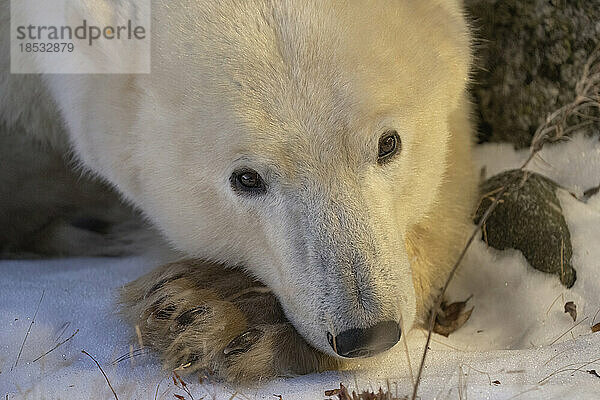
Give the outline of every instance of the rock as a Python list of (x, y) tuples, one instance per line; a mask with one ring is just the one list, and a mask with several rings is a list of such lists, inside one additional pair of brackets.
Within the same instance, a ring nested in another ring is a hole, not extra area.
[[(534, 132), (550, 112), (572, 101), (575, 96), (575, 85), (582, 75), (583, 67), (591, 53), (600, 41), (600, 0), (466, 0), (467, 13), (471, 16), (475, 37), (475, 63), (472, 89), (480, 118), (479, 135), (481, 141), (508, 141), (520, 148), (528, 146)], [(597, 131), (600, 127), (600, 122), (586, 127), (587, 132)], [(600, 113), (596, 111), (592, 116), (598, 117)], [(578, 119), (574, 118), (570, 123), (577, 123)]]
[[(502, 187), (508, 184), (508, 189), (482, 228), (482, 238), (488, 245), (500, 250), (512, 248), (520, 250), (531, 266), (540, 271), (558, 275), (562, 283), (568, 288), (572, 287), (576, 279), (576, 272), (572, 265), (572, 247), (569, 229), (563, 216), (560, 203), (555, 193), (560, 186), (544, 176), (531, 172), (524, 172), (517, 170), (510, 170), (487, 179), (481, 186), (482, 199), (478, 207), (474, 220), (476, 224)], [(528, 178), (523, 181), (525, 173)]]

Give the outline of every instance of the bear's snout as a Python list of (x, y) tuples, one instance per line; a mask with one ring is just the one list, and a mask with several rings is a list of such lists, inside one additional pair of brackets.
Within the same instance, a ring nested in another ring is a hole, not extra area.
[(394, 346), (399, 341), (401, 334), (400, 325), (395, 321), (383, 321), (367, 328), (353, 328), (340, 333), (334, 337), (329, 331), (327, 334), (329, 343), (335, 352), (340, 356), (348, 358), (359, 358), (372, 356), (387, 350)]

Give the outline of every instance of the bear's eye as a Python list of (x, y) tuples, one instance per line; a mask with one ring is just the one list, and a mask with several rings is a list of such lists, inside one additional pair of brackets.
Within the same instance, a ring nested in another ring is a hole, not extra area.
[(400, 138), (398, 134), (395, 130), (391, 130), (386, 132), (381, 136), (379, 140), (378, 159), (378, 163), (382, 164), (390, 160), (393, 155), (397, 153), (401, 146), (401, 142)]
[(266, 189), (263, 181), (260, 175), (256, 171), (246, 168), (235, 170), (231, 176), (230, 181), (234, 190), (241, 192), (247, 193), (258, 194), (263, 193)]

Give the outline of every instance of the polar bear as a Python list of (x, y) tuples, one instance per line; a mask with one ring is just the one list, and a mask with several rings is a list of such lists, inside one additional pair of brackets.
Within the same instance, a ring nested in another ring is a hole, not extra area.
[[(167, 265), (127, 286), (122, 293), (126, 317), (139, 327), (145, 344), (160, 350), (167, 366), (192, 371), (205, 367), (230, 380), (248, 380), (286, 373), (306, 372), (339, 366), (342, 359), (376, 355), (397, 343), (401, 335), (422, 322), (463, 245), (476, 192), (470, 153), (472, 139), (467, 90), (471, 57), (468, 27), (459, 0), (368, 0), (354, 1), (282, 0), (180, 0), (152, 4), (152, 73), (135, 75), (10, 75), (5, 57), (0, 62), (0, 116), (7, 131), (16, 126), (26, 133), (72, 150), (82, 167), (114, 186), (126, 201), (136, 206), (176, 247), (194, 259)], [(7, 7), (2, 5), (2, 26), (7, 26)], [(133, 0), (114, 2), (112, 7), (127, 7)]]

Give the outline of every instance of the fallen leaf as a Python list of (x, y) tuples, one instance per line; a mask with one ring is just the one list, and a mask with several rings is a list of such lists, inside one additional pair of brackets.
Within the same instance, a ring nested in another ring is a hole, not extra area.
[(330, 390), (326, 390), (325, 393), (326, 396), (333, 396), (338, 394), (342, 391), (339, 389), (334, 389)]
[[(385, 392), (380, 388), (378, 392), (370, 392), (364, 391), (359, 394), (353, 391), (352, 394), (349, 393), (347, 388), (342, 384), (340, 382), (340, 388), (325, 391), (325, 396), (333, 396), (337, 395), (339, 400), (401, 400), (401, 399), (394, 396), (389, 392)], [(404, 397), (402, 400), (406, 400), (408, 398)]]
[(461, 327), (467, 322), (471, 315), (473, 308), (463, 312), (469, 299), (462, 302), (456, 302), (448, 305), (444, 302), (442, 303), (437, 315), (434, 328), (434, 332), (446, 337)]
[(568, 302), (564, 304), (564, 312), (569, 314), (572, 317), (573, 321), (576, 321), (577, 317), (577, 307), (575, 303), (571, 301)]
[(593, 331), (591, 332), (597, 333), (595, 332), (600, 332), (600, 323), (596, 323), (598, 324), (593, 325), (591, 329)]
[(499, 385), (502, 383), (498, 380), (496, 380), (491, 382), (495, 385)]

